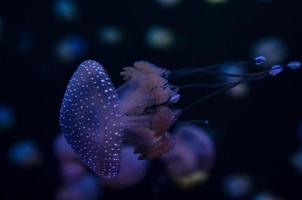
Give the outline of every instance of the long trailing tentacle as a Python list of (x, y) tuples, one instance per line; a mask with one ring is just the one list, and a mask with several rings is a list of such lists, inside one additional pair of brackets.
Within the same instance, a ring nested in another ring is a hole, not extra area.
[(183, 111), (185, 111), (201, 103), (202, 102), (207, 100), (213, 97), (230, 89), (242, 83), (250, 81), (255, 78), (253, 77), (248, 77), (250, 78), (246, 78), (241, 80), (234, 83), (228, 84), (225, 86), (205, 96), (204, 96), (201, 98), (195, 101), (184, 108)]
[[(248, 74), (237, 74), (221, 72), (217, 71), (218, 70), (223, 66), (227, 65), (225, 64), (217, 64), (219, 65), (214, 65), (198, 68), (187, 68), (173, 71), (170, 75), (170, 79), (173, 79), (182, 77), (194, 74), (199, 73), (209, 74), (222, 76), (237, 77), (247, 77), (256, 75), (254, 73)], [(234, 63), (230, 63), (233, 65), (242, 65), (249, 64), (260, 65), (264, 63), (266, 59), (265, 57), (261, 56), (259, 56), (252, 60), (246, 61), (242, 61)]]
[[(218, 88), (218, 89), (198, 99), (184, 108), (183, 111), (185, 111), (217, 95), (235, 87), (243, 83), (250, 82), (262, 79), (269, 76), (275, 76), (282, 72), (284, 68), (288, 68), (293, 70), (298, 69), (300, 68), (302, 64), (298, 61), (293, 61), (285, 65), (273, 65), (272, 67), (256, 73), (240, 74), (225, 73), (221, 72), (213, 71), (209, 70), (209, 68), (200, 68), (195, 70), (195, 72), (199, 72), (207, 74), (213, 74), (226, 76), (231, 77), (237, 77), (240, 79), (236, 81), (223, 82), (210, 84), (204, 83), (188, 84), (181, 87), (179, 88), (181, 89), (201, 87), (201, 88), (205, 88), (209, 89), (214, 88)], [(262, 64), (265, 60), (265, 58), (260, 56), (260, 58), (258, 57), (254, 59), (256, 65)], [(188, 74), (183, 74), (186, 75)]]

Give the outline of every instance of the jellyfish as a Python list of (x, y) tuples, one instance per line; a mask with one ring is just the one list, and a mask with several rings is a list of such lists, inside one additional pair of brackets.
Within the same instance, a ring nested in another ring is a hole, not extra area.
[(95, 61), (89, 60), (83, 62), (74, 74), (69, 83), (64, 97), (60, 114), (60, 123), (61, 129), (67, 141), (75, 152), (80, 158), (87, 165), (96, 173), (105, 178), (112, 178), (118, 175), (120, 164), (120, 160), (121, 150), (124, 140), (136, 145), (135, 153), (139, 153), (139, 159), (152, 159), (168, 151), (173, 146), (174, 140), (166, 130), (174, 123), (180, 111), (171, 108), (169, 99), (177, 97), (177, 91), (171, 84), (170, 86), (165, 78), (168, 71), (157, 67), (146, 62), (138, 62), (134, 63), (134, 67), (127, 67), (121, 74), (126, 82), (116, 89), (114, 87), (105, 69)]
[(179, 5), (182, 1), (183, 0), (156, 0), (157, 2), (160, 6), (169, 8), (172, 7)]
[(135, 185), (139, 183), (146, 175), (148, 171), (149, 167), (149, 160), (138, 160), (136, 155), (133, 152), (133, 146), (127, 145), (126, 145), (122, 148), (120, 164), (121, 162), (120, 172), (117, 176), (111, 179), (104, 179), (102, 182), (104, 186), (115, 189), (124, 189)]
[(196, 185), (205, 181), (206, 180), (211, 169), (212, 169), (215, 156), (215, 150), (214, 145), (211, 139), (205, 131), (197, 126), (192, 124), (185, 123), (180, 125), (179, 125), (173, 133), (176, 143), (174, 147), (167, 153), (161, 157), (165, 165), (168, 172), (172, 178), (179, 186), (184, 187), (188, 187)]
[(53, 145), (53, 150), (56, 157), (60, 162), (69, 162), (69, 161), (73, 162), (74, 160), (78, 160), (75, 153), (73, 151), (65, 139), (60, 133), (54, 140)]
[(9, 159), (13, 165), (20, 167), (33, 167), (38, 165), (41, 164), (42, 160), (42, 156), (39, 148), (36, 142), (30, 139), (29, 139), (18, 141), (10, 147), (8, 154)]
[(298, 150), (291, 155), (290, 154), (289, 160), (290, 164), (294, 167), (299, 174), (302, 174), (302, 150), (301, 145)]
[(302, 148), (301, 144), (302, 140), (302, 122), (300, 121), (298, 125), (297, 132), (297, 136), (299, 140), (299, 145), (297, 149), (293, 154), (289, 156), (289, 161), (290, 163), (296, 170), (301, 176), (302, 172)]
[(252, 200), (283, 200), (285, 199), (269, 191), (263, 191), (261, 192), (260, 192), (256, 194), (252, 197)]
[(9, 106), (2, 104), (0, 104), (0, 130), (7, 130), (13, 127), (14, 126), (16, 117), (15, 114), (14, 109)]
[(212, 5), (216, 5), (223, 4), (228, 2), (228, 0), (205, 0), (205, 2)]
[(159, 50), (165, 50), (171, 48), (175, 42), (175, 36), (174, 32), (165, 27), (157, 25), (155, 26), (153, 26), (148, 29), (145, 34), (145, 42), (148, 47), (152, 49)]
[(99, 180), (94, 176), (87, 174), (83, 176), (78, 180), (68, 184), (66, 184), (61, 188), (58, 190), (55, 199), (58, 200), (66, 200), (70, 199), (77, 200), (96, 200), (100, 198), (101, 194), (101, 189)]
[[(121, 151), (124, 144), (130, 144), (135, 146), (134, 153), (138, 154), (138, 159), (154, 159), (168, 152), (174, 145), (175, 141), (168, 131), (171, 126), (176, 122), (181, 113), (218, 94), (245, 82), (255, 81), (268, 76), (274, 76), (282, 72), (284, 68), (296, 69), (300, 67), (300, 62), (296, 61), (290, 65), (277, 65), (257, 73), (243, 74), (229, 74), (217, 71), (220, 65), (200, 68), (186, 68), (170, 72), (167, 70), (145, 61), (134, 62), (133, 66), (125, 67), (121, 73), (125, 83), (116, 88), (114, 87), (109, 75), (103, 66), (99, 63), (93, 60), (88, 60), (81, 63), (69, 82), (64, 96), (60, 112), (60, 123), (61, 131), (71, 147), (81, 160), (97, 174), (106, 179), (110, 179), (115, 177), (119, 174)], [(238, 77), (238, 80), (230, 82), (203, 84), (205, 83), (189, 84), (181, 87), (177, 87), (169, 82), (178, 78), (197, 74), (218, 75)], [(183, 109), (176, 109), (175, 104), (179, 101), (180, 97), (179, 90), (186, 88), (199, 88), (201, 87), (214, 88), (215, 90), (207, 95), (197, 99)], [(265, 58), (260, 56), (251, 61), (245, 62), (258, 65), (264, 62)]]
[[(231, 89), (227, 91), (228, 96), (235, 99), (241, 99), (245, 97), (249, 94), (249, 84), (247, 83), (242, 83)], [(226, 65), (221, 67), (221, 72), (229, 74), (241, 74), (245, 73), (246, 69), (247, 68), (243, 65)], [(233, 82), (239, 80), (239, 78), (237, 77), (230, 77), (226, 76), (228, 77), (221, 77), (221, 79), (227, 82)]]
[(62, 62), (65, 63), (71, 62), (81, 57), (86, 54), (87, 48), (87, 43), (85, 39), (81, 36), (75, 35), (69, 35), (57, 41), (54, 46), (54, 53), (57, 59)]
[(53, 10), (54, 14), (60, 21), (67, 22), (75, 21), (79, 16), (79, 11), (78, 6), (77, 6), (75, 1), (71, 0), (56, 0), (55, 2), (54, 0)]
[(69, 199), (85, 199), (85, 200), (89, 199), (93, 200), (94, 199), (98, 199), (100, 195), (100, 184), (98, 178), (91, 174), (83, 164), (83, 163), (79, 161), (74, 153), (63, 136), (60, 134), (55, 138), (54, 143), (54, 151), (55, 155), (59, 162), (61, 175), (63, 184), (59, 187), (56, 195), (56, 199), (60, 200)]
[(34, 46), (34, 41), (33, 34), (30, 32), (21, 32), (18, 38), (16, 45), (16, 52), (21, 56), (25, 56), (29, 54), (32, 50)]
[(124, 32), (122, 28), (116, 25), (103, 25), (98, 28), (97, 34), (97, 38), (100, 43), (104, 45), (111, 46), (117, 46), (121, 44), (123, 42), (124, 38)]
[(253, 184), (252, 180), (250, 176), (245, 174), (229, 174), (225, 179), (223, 185), (225, 194), (229, 197), (233, 199), (242, 199), (250, 194), (253, 188)]
[(80, 162), (76, 155), (68, 144), (64, 137), (60, 134), (55, 138), (53, 147), (54, 151), (54, 153), (59, 163), (60, 170), (62, 178), (65, 183), (70, 183), (74, 182), (78, 180), (84, 175), (88, 172), (82, 162)]

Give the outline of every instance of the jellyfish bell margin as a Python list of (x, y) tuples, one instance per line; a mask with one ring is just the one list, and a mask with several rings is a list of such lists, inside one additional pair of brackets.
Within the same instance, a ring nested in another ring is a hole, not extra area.
[[(270, 76), (275, 76), (287, 69), (295, 70), (301, 68), (301, 63), (298, 61), (293, 61), (286, 65), (275, 65), (270, 68), (256, 73), (234, 74), (218, 72), (220, 65), (216, 65), (199, 68), (187, 68), (171, 72), (144, 61), (135, 62), (133, 66), (125, 67), (121, 73), (121, 75), (125, 83), (117, 88), (114, 87), (107, 72), (103, 66), (94, 60), (88, 60), (81, 63), (69, 82), (64, 96), (60, 112), (60, 124), (61, 130), (70, 146), (82, 161), (96, 173), (106, 179), (110, 179), (118, 176), (120, 165), (121, 149), (125, 143), (136, 146), (134, 152), (138, 154), (138, 159), (151, 159), (156, 158), (166, 153), (173, 147), (175, 142), (172, 136), (168, 133), (168, 129), (175, 123), (181, 113), (214, 96), (245, 82), (255, 81)], [(190, 84), (182, 88), (193, 88), (198, 87), (215, 88), (214, 91), (196, 100), (181, 110), (174, 108), (174, 104), (177, 103), (180, 98), (177, 87), (168, 82), (172, 80), (190, 75), (195, 75), (201, 73), (208, 75), (238, 77), (235, 81), (211, 84), (205, 83)], [(249, 63), (255, 65), (260, 65), (264, 63), (266, 58), (261, 55), (250, 61), (238, 62), (241, 63)]]
[(126, 83), (115, 89), (106, 70), (97, 61), (90, 60), (81, 63), (69, 82), (64, 96), (60, 112), (60, 124), (61, 130), (70, 146), (81, 160), (97, 174), (106, 179), (110, 179), (116, 177), (119, 172), (121, 151), (123, 143), (128, 143), (134, 145), (139, 159), (153, 159), (169, 151), (174, 146), (174, 140), (167, 131), (172, 124), (176, 121), (180, 111), (172, 108), (173, 102), (170, 101), (171, 97), (176, 103), (174, 96), (177, 96), (177, 88), (169, 84), (166, 78), (168, 71), (164, 70), (144, 61), (134, 63), (133, 67), (126, 67), (121, 74)]

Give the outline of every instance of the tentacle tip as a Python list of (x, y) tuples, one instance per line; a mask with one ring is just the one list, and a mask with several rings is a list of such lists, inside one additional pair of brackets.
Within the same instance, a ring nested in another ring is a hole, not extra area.
[(170, 103), (174, 103), (173, 104), (178, 102), (180, 98), (180, 95), (178, 94), (171, 96), (169, 100)]
[(280, 65), (273, 65), (271, 68), (270, 72), (269, 70), (269, 75), (274, 76), (275, 76), (282, 72), (283, 71), (283, 67)]
[(202, 120), (202, 123), (206, 125), (210, 124), (210, 121), (208, 120)]
[(256, 65), (261, 65), (265, 63), (267, 59), (266, 57), (262, 56), (258, 56), (254, 58), (254, 61)]
[(287, 67), (293, 70), (295, 70), (301, 68), (302, 65), (301, 62), (297, 61), (293, 61), (289, 63), (288, 62)]

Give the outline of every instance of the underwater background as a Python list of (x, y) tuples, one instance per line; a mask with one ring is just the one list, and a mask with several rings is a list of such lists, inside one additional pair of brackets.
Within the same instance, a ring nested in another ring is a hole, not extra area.
[[(288, 70), (275, 77), (269, 77), (220, 94), (183, 113), (180, 120), (207, 120), (211, 123), (196, 124), (207, 132), (215, 147), (215, 161), (206, 179), (192, 186), (182, 187), (173, 178), (162, 159), (148, 161), (144, 174), (135, 184), (123, 187), (119, 183), (107, 184), (79, 163), (66, 164), (63, 151), (69, 151), (57, 144), (56, 138), (60, 134), (59, 119), (59, 110), (68, 81), (81, 62), (88, 59), (98, 60), (106, 69), (116, 87), (122, 84), (120, 73), (123, 67), (130, 66), (136, 61), (145, 60), (172, 71), (192, 67), (201, 67), (216, 64), (223, 64), (222, 70), (257, 71), (253, 66), (236, 66), (237, 61), (252, 59), (256, 56), (262, 55), (267, 58), (267, 68), (276, 64), (286, 64), (292, 60), (302, 61), (302, 51), (301, 2), (280, 0), (180, 0), (84, 1), (76, 0), (10, 1), (0, 0), (0, 176), (1, 180), (0, 199), (134, 199), (205, 199), (298, 200), (302, 199), (302, 93), (302, 70)], [(200, 88), (194, 88), (183, 92), (177, 107), (181, 109), (208, 93)], [(178, 86), (184, 85), (191, 81), (200, 82), (200, 74), (172, 82)], [(84, 181), (73, 184), (76, 175), (81, 177)], [(129, 179), (137, 173), (132, 172), (123, 179)]]

